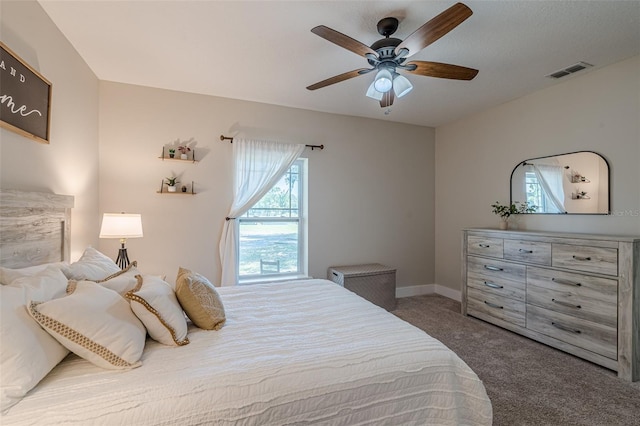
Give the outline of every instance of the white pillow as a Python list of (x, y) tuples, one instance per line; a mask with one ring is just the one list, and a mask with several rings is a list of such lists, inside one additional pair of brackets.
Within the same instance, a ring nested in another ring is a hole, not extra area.
[(6, 285), (19, 278), (27, 276), (32, 276), (38, 273), (43, 271), (50, 266), (54, 266), (60, 269), (64, 266), (68, 266), (70, 264), (67, 262), (53, 262), (19, 269), (15, 269), (0, 267), (0, 284)]
[(141, 278), (139, 286), (133, 290), (126, 293), (125, 297), (130, 300), (131, 308), (135, 314), (144, 324), (151, 338), (163, 344), (173, 346), (181, 346), (189, 343), (187, 336), (187, 322), (183, 311), (171, 286), (160, 278), (156, 276), (145, 275)]
[(136, 268), (138, 262), (134, 261), (126, 268), (115, 273), (103, 279), (94, 281), (107, 288), (117, 292), (124, 297), (126, 293), (136, 288), (139, 284), (139, 279), (141, 272)]
[(25, 306), (29, 299), (47, 301), (64, 295), (67, 285), (67, 280), (58, 267), (51, 266), (31, 277), (24, 277), (14, 281), (11, 285), (0, 286), (0, 347), (2, 348), (0, 358), (0, 369), (2, 373), (2, 379), (0, 383), (0, 407), (3, 412), (16, 403), (57, 365), (69, 352), (66, 348), (41, 328), (39, 324), (30, 317)]
[(87, 247), (78, 261), (69, 265), (63, 266), (62, 270), (69, 279), (76, 280), (89, 280), (94, 281), (103, 279), (115, 273), (120, 271), (120, 269), (113, 260), (91, 247)]
[(146, 329), (133, 313), (127, 301), (117, 293), (91, 281), (72, 282), (69, 283), (68, 296), (41, 303), (32, 300), (27, 307), (32, 317), (48, 332), (67, 348), (83, 358), (100, 367), (111, 369), (128, 369), (140, 366), (140, 359), (145, 345)]

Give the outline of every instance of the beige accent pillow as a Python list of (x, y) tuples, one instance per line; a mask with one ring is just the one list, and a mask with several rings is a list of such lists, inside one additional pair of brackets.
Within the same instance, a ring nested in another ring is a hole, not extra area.
[(146, 330), (144, 326), (133, 313), (127, 301), (117, 293), (91, 281), (70, 281), (67, 290), (67, 296), (44, 302), (33, 300), (27, 305), (30, 315), (50, 334), (64, 346), (81, 357), (100, 367), (111, 369), (129, 369), (142, 365), (139, 361), (142, 355), (146, 338)]
[(145, 275), (138, 276), (140, 284), (134, 289), (126, 293), (125, 297), (129, 299), (132, 310), (145, 326), (151, 338), (163, 344), (171, 346), (181, 346), (189, 343), (187, 336), (187, 322), (182, 309), (171, 286), (160, 278), (156, 276)]
[(179, 302), (189, 318), (194, 324), (200, 328), (210, 330), (218, 330), (223, 326), (226, 319), (223, 304), (217, 291), (207, 278), (199, 274), (184, 268), (180, 267), (176, 281), (176, 294)]
[(89, 280), (94, 281), (104, 279), (104, 278), (120, 271), (119, 266), (111, 259), (92, 247), (87, 247), (78, 261), (71, 264), (63, 266), (62, 269), (67, 278), (74, 280)]
[(45, 270), (13, 280), (11, 284), (0, 286), (0, 361), (1, 380), (0, 385), (0, 408), (3, 412), (21, 400), (24, 395), (39, 383), (69, 352), (66, 348), (44, 330), (28, 314), (25, 304), (30, 300), (48, 301), (54, 298), (64, 296), (67, 285), (67, 279), (57, 266), (49, 266)]

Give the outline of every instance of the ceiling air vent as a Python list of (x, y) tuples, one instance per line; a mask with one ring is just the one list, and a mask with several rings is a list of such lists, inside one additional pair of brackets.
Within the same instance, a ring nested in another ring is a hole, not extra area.
[(594, 66), (585, 62), (578, 62), (578, 63), (552, 73), (546, 76), (550, 78), (558, 79), (577, 72), (584, 70), (585, 69)]

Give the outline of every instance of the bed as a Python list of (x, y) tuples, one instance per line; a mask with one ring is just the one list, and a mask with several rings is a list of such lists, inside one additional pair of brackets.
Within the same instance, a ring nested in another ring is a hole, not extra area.
[[(418, 424), (483, 425), (492, 423), (492, 408), (482, 383), (474, 372), (453, 352), (424, 332), (330, 281), (313, 279), (283, 283), (217, 288), (227, 316), (224, 326), (217, 330), (204, 330), (191, 323), (187, 326), (189, 345), (168, 346), (147, 338), (139, 367), (126, 370), (110, 370), (99, 367), (72, 353), (67, 356), (16, 404), (4, 412), (0, 421), (4, 425), (68, 424), (187, 425), (195, 424), (236, 425), (328, 424), (333, 425), (378, 424)], [(0, 246), (3, 262), (8, 249), (12, 254), (22, 252), (14, 237), (9, 250), (4, 240)], [(5, 207), (1, 202), (2, 226), (11, 221)], [(63, 230), (68, 226), (68, 218), (62, 218), (56, 229)], [(38, 249), (35, 263), (42, 263), (44, 249)], [(56, 238), (68, 239), (68, 232), (54, 232)], [(55, 245), (63, 255), (68, 242)], [(55, 255), (46, 257), (46, 262), (56, 261)], [(28, 241), (28, 251), (33, 249), (33, 241)], [(13, 193), (11, 197), (24, 198), (21, 194)]]

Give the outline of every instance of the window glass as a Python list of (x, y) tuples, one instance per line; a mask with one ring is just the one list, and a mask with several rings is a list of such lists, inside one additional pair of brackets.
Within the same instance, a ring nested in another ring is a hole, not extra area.
[(303, 252), (305, 248), (302, 222), (303, 214), (303, 181), (304, 165), (303, 160), (297, 160), (269, 192), (242, 216), (238, 219), (239, 245), (238, 268), (240, 279), (271, 279), (278, 276), (287, 276), (304, 274), (305, 269)]

